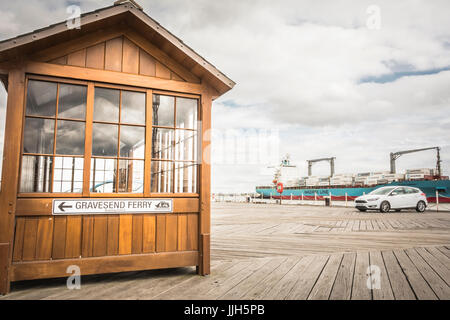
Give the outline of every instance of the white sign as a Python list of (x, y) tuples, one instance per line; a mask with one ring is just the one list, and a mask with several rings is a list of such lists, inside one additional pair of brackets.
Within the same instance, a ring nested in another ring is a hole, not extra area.
[(53, 200), (53, 215), (78, 215), (101, 214), (122, 214), (126, 213), (130, 214), (151, 213), (169, 213), (173, 212), (173, 200), (171, 199), (166, 200), (158, 199), (88, 199), (90, 200), (82, 199), (77, 200), (71, 199), (69, 200)]

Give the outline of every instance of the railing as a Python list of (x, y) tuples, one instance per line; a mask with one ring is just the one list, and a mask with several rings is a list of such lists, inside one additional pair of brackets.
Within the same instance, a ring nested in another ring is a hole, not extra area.
[[(333, 195), (319, 195), (316, 193), (313, 195), (307, 195), (294, 196), (293, 194), (289, 195), (283, 195), (282, 200), (278, 194), (274, 194), (267, 198), (263, 198), (262, 195), (246, 194), (225, 194), (227, 195), (217, 194), (212, 196), (212, 201), (218, 203), (238, 203), (261, 204), (280, 204), (280, 200), (282, 205), (302, 205), (325, 206), (325, 198), (330, 198), (330, 206), (337, 207), (343, 207), (354, 208), (354, 197), (348, 196), (347, 193), (341, 196)], [(445, 196), (436, 192), (436, 197), (432, 199), (437, 202), (429, 202), (427, 209), (429, 211), (450, 211), (450, 197)]]

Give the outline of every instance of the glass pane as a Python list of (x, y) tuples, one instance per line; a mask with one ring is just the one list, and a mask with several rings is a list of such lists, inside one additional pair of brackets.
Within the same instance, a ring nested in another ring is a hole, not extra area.
[(156, 193), (172, 193), (173, 191), (172, 179), (173, 175), (173, 163), (165, 161), (152, 161), (151, 170), (151, 192)]
[(119, 112), (120, 92), (119, 90), (102, 88), (96, 88), (95, 90), (94, 113), (93, 117), (94, 121), (117, 122), (119, 121)]
[(197, 129), (197, 117), (198, 103), (196, 99), (177, 98), (176, 109), (176, 125), (179, 128)]
[(56, 112), (57, 84), (49, 82), (30, 80), (28, 83), (27, 100), (26, 115), (32, 115), (54, 117)]
[(32, 153), (53, 154), (54, 127), (55, 122), (54, 120), (31, 118), (27, 118), (25, 122), (24, 137), (24, 153)]
[(170, 129), (153, 128), (152, 142), (152, 158), (157, 159), (161, 159), (172, 160), (174, 151), (173, 143), (174, 139), (174, 130)]
[(91, 159), (90, 189), (91, 192), (100, 193), (111, 193), (115, 192), (116, 186), (116, 172), (117, 160), (113, 159)]
[(87, 88), (84, 86), (64, 84), (60, 84), (59, 94), (58, 113), (58, 118), (85, 119), (86, 106), (87, 96)]
[(95, 123), (93, 125), (93, 133), (92, 152), (93, 156), (108, 156), (117, 157), (118, 139), (118, 125), (103, 124)]
[(143, 193), (144, 173), (144, 161), (134, 160), (119, 160), (119, 175), (118, 192), (129, 193)]
[(121, 121), (122, 123), (139, 124), (145, 125), (146, 113), (146, 94), (138, 92), (122, 91), (122, 98)]
[(20, 192), (25, 193), (42, 192), (46, 193), (51, 191), (51, 181), (52, 157), (44, 156), (23, 156), (22, 161), (21, 177), (20, 188)]
[(175, 176), (175, 193), (197, 193), (197, 165), (194, 163), (188, 163), (185, 162), (181, 163), (176, 163)]
[(54, 173), (53, 180), (53, 192), (58, 193), (81, 193), (83, 186), (83, 171), (84, 163), (82, 158), (62, 157), (55, 157)]
[(144, 159), (145, 149), (145, 127), (121, 126), (120, 129), (120, 157), (137, 158)]
[(198, 152), (197, 143), (198, 140), (196, 131), (180, 130), (176, 130), (175, 143), (175, 160), (188, 160), (197, 161), (197, 156)]
[(62, 120), (58, 120), (57, 123), (56, 151), (56, 154), (71, 155), (84, 155), (85, 139), (85, 122), (79, 122)]
[(153, 100), (153, 124), (159, 126), (165, 126), (174, 127), (174, 101), (175, 101), (174, 97), (165, 96), (159, 95), (154, 95)]

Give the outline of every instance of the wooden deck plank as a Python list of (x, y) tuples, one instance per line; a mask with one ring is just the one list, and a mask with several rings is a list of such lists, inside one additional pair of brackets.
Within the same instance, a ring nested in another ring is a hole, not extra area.
[(424, 248), (430, 253), (437, 259), (448, 269), (450, 269), (450, 258), (449, 258), (442, 253), (438, 248), (434, 247), (427, 247), (429, 248)]
[(154, 294), (154, 299), (163, 300), (175, 300), (180, 298), (181, 294), (183, 299), (192, 299), (199, 293), (203, 295), (211, 289), (216, 284), (221, 285), (223, 282), (223, 278), (225, 278), (232, 273), (236, 273), (249, 266), (251, 262), (247, 260), (236, 263), (230, 262), (232, 261), (222, 263), (217, 266), (212, 268), (211, 276), (207, 277), (195, 277), (183, 282), (178, 283), (168, 290), (162, 291), (155, 295)]
[[(374, 252), (370, 252), (369, 257), (370, 265), (376, 268), (379, 272), (379, 279), (375, 279), (371, 279), (372, 283), (372, 296), (373, 300), (393, 300), (394, 298), (393, 292), (391, 286), (387, 272), (381, 252), (378, 251)], [(375, 283), (374, 281), (379, 281), (379, 283)], [(374, 275), (373, 270), (371, 271)]]
[(332, 291), (330, 295), (330, 300), (350, 300), (351, 296), (353, 284), (353, 278), (355, 265), (356, 255), (355, 253), (346, 253), (343, 258), (337, 274), (335, 282)]
[(261, 268), (256, 271), (233, 288), (219, 298), (219, 299), (224, 300), (236, 300), (241, 299), (255, 286), (263, 279), (266, 277), (284, 262), (287, 259), (284, 257), (282, 258), (275, 258), (271, 259), (268, 263), (264, 264)]
[(392, 251), (383, 251), (382, 254), (390, 281), (394, 296), (396, 300), (406, 300), (417, 299), (413, 292), (399, 264)]
[(295, 257), (288, 257), (285, 261), (281, 263), (279, 267), (267, 277), (263, 279), (256, 285), (245, 295), (244, 299), (254, 300), (259, 299), (267, 294), (271, 289), (277, 283), (295, 266), (299, 259)]
[(415, 250), (430, 266), (446, 283), (446, 284), (450, 286), (450, 269), (444, 264), (424, 248), (416, 248)]
[(309, 296), (308, 295), (308, 300), (328, 300), (336, 278), (339, 267), (342, 261), (343, 255), (332, 255), (329, 259), (317, 282), (313, 288)]
[(450, 259), (450, 249), (449, 251), (448, 247), (439, 247), (438, 250)]
[(306, 300), (310, 294), (313, 288), (325, 266), (330, 256), (314, 256), (312, 262), (308, 265), (307, 269), (303, 271), (300, 277), (286, 298), (288, 300)]
[(300, 258), (295, 266), (289, 270), (289, 272), (274, 286), (273, 286), (271, 290), (261, 297), (262, 299), (267, 300), (273, 300), (284, 299), (293, 288), (298, 279), (298, 275), (302, 273), (309, 265), (313, 259), (310, 256)]
[(369, 276), (367, 272), (370, 264), (369, 261), (369, 252), (357, 252), (356, 257), (353, 285), (351, 299), (354, 300), (368, 300), (372, 299), (372, 295), (370, 287), (367, 286), (367, 283)]
[(229, 277), (226, 282), (224, 282), (222, 286), (214, 288), (209, 291), (205, 293), (204, 298), (206, 300), (215, 300), (222, 296), (230, 290), (235, 286), (255, 272), (271, 260), (271, 259), (267, 258), (262, 259), (254, 259), (250, 265), (239, 272)]
[(427, 282), (437, 296), (441, 299), (449, 299), (450, 295), (450, 287), (446, 284), (444, 280), (438, 276), (425, 260), (413, 249), (407, 249), (406, 252), (423, 277)]
[(406, 276), (410, 286), (411, 286), (417, 298), (421, 300), (434, 300), (438, 299), (428, 284), (414, 265), (413, 263), (403, 250), (395, 250), (394, 253), (403, 271)]

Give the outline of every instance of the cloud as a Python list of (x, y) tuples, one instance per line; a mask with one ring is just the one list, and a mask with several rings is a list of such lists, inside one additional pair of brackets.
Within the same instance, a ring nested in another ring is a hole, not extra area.
[[(447, 0), (425, 1), (371, 1), (331, 0), (327, 1), (299, 0), (272, 1), (266, 0), (214, 1), (206, 0), (139, 0), (147, 13), (154, 18), (238, 83), (234, 89), (215, 102), (213, 109), (213, 126), (224, 133), (229, 128), (240, 131), (249, 129), (262, 130), (275, 128), (280, 130), (280, 157), (287, 152), (292, 153), (292, 159), (304, 168), (306, 158), (337, 155), (337, 170), (352, 172), (378, 170), (388, 167), (388, 152), (426, 146), (441, 145), (444, 170), (449, 166), (450, 152), (447, 139), (450, 134), (449, 116), (450, 96), (448, 85), (450, 78), (450, 22), (448, 15), (450, 4)], [(0, 3), (0, 37), (6, 38), (60, 21), (67, 18), (66, 6), (77, 1), (59, 1), (18, 0)], [(233, 166), (218, 164), (213, 166), (213, 190), (252, 190), (256, 183), (269, 182), (271, 178), (261, 174), (260, 166), (240, 164)], [(399, 168), (434, 166), (433, 154), (424, 153), (406, 156), (399, 159)], [(368, 15), (366, 10), (373, 3), (380, 8), (381, 30), (369, 30), (366, 26)], [(112, 4), (110, 0), (92, 1), (80, 1), (83, 12)], [(325, 164), (317, 164), (317, 172), (326, 174), (328, 170)], [(368, 79), (390, 79), (386, 81), (364, 82)]]

